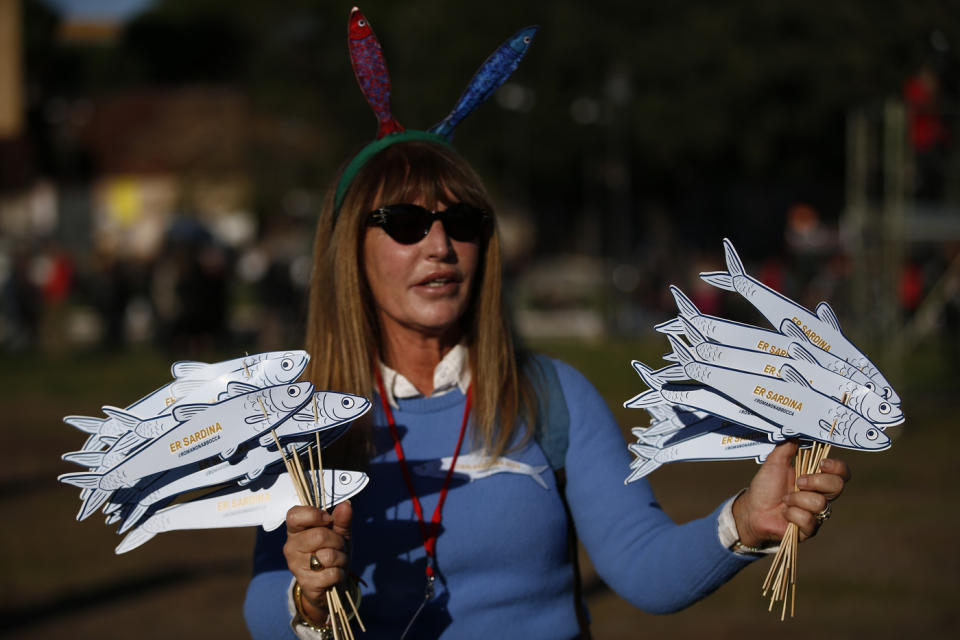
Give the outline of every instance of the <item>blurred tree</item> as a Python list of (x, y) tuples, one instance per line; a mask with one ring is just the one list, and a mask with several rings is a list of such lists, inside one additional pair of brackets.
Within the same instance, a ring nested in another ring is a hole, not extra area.
[[(790, 202), (800, 196), (830, 218), (839, 212), (843, 191), (844, 124), (847, 110), (897, 95), (904, 77), (932, 53), (929, 36), (935, 28), (949, 46), (939, 53), (956, 67), (960, 30), (960, 3), (955, 0), (852, 0), (841, 3), (689, 0), (681, 3), (639, 3), (615, 0), (599, 5), (568, 0), (532, 0), (495, 7), (473, 2), (368, 0), (363, 7), (383, 44), (392, 76), (394, 115), (409, 128), (427, 128), (447, 113), (482, 60), (513, 31), (528, 24), (540, 23), (542, 32), (512, 81), (532, 90), (533, 101), (517, 112), (489, 105), (462, 124), (456, 143), (504, 197), (529, 204), (541, 221), (549, 248), (573, 248), (579, 240), (569, 231), (589, 200), (608, 213), (615, 208), (638, 223), (629, 234), (627, 247), (643, 241), (643, 213), (652, 202), (681, 215), (713, 245), (719, 228), (770, 238)], [(111, 46), (63, 51), (39, 81), (76, 93), (130, 87), (199, 83), (233, 86), (248, 96), (264, 121), (249, 161), (260, 189), (259, 202), (265, 214), (278, 207), (279, 195), (293, 187), (323, 188), (345, 156), (372, 137), (376, 124), (352, 78), (344, 35), (349, 4), (311, 0), (160, 0), (129, 23), (121, 40)], [(571, 105), (580, 98), (597, 107), (597, 120), (578, 125), (571, 116)]]

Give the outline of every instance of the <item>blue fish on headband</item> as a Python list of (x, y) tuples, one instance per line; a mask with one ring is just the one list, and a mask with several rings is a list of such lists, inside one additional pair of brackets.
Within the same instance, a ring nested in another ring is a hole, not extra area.
[(451, 141), (455, 129), (463, 119), (479, 105), (486, 101), (494, 91), (502, 85), (516, 68), (528, 49), (539, 27), (532, 26), (522, 29), (498, 47), (486, 60), (474, 75), (452, 111), (439, 123), (428, 130)]

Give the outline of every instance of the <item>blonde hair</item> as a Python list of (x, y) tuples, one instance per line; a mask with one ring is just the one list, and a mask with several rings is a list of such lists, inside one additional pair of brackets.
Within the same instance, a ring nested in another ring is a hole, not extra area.
[[(377, 154), (358, 172), (345, 194), (339, 211), (334, 208), (334, 188), (328, 194), (316, 229), (305, 347), (312, 357), (306, 373), (317, 389), (332, 389), (373, 398), (374, 382), (373, 371), (381, 351), (381, 338), (373, 301), (362, 265), (362, 250), (367, 214), (381, 203), (424, 201), (430, 204), (464, 202), (493, 212), (488, 196), (476, 172), (450, 147), (426, 141), (408, 141), (395, 143)], [(461, 334), (467, 345), (473, 384), (471, 435), (474, 444), (494, 457), (526, 442), (532, 434), (535, 415), (535, 398), (530, 381), (524, 376), (503, 300), (500, 244), (494, 215), (493, 229), (481, 249), (481, 260), (467, 309), (462, 318)], [(359, 421), (330, 452), (342, 462), (365, 463), (372, 453), (369, 418)], [(521, 421), (527, 426), (522, 435), (517, 432)]]

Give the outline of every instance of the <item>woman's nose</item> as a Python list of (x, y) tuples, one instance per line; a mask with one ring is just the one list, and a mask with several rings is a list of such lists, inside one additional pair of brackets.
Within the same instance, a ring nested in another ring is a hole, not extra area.
[(424, 241), (429, 257), (440, 258), (446, 258), (452, 253), (453, 249), (452, 244), (441, 221), (439, 220), (434, 220)]

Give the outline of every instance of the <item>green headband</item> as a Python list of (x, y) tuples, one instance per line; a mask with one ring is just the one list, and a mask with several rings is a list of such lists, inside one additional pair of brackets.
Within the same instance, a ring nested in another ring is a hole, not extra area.
[(405, 131), (389, 134), (382, 138), (373, 141), (368, 144), (355, 155), (343, 172), (337, 186), (335, 198), (334, 221), (337, 217), (347, 190), (359, 171), (377, 154), (393, 144), (409, 141), (427, 141), (441, 144), (452, 148), (449, 140), (437, 134), (418, 130), (405, 130)]

